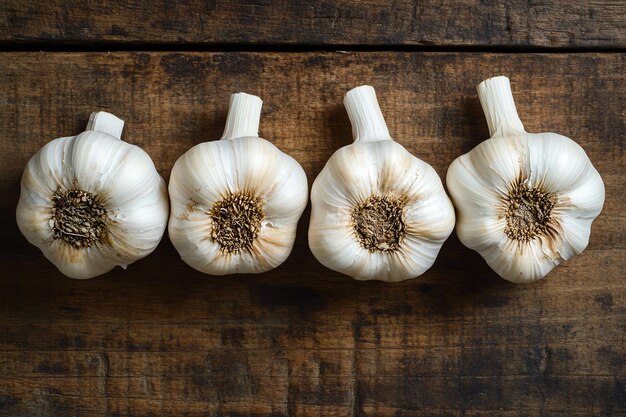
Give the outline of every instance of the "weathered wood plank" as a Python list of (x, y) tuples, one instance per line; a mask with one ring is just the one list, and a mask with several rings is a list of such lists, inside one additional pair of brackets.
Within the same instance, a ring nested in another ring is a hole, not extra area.
[[(504, 375), (511, 378), (526, 378), (529, 372), (546, 372), (547, 361), (552, 360), (550, 374), (562, 377), (612, 377), (626, 369), (626, 363), (619, 363), (620, 355), (605, 349), (590, 352), (582, 351), (582, 347), (566, 341), (556, 351), (549, 348), (539, 349), (525, 345), (482, 346), (478, 349), (472, 347), (458, 346), (435, 348), (411, 348), (399, 347), (395, 349), (359, 349), (357, 358), (353, 349), (287, 349), (268, 355), (267, 350), (219, 349), (191, 352), (154, 352), (140, 351), (110, 352), (27, 351), (4, 352), (0, 361), (5, 377), (12, 379), (42, 379), (50, 378), (69, 379), (79, 374), (81, 378), (99, 378), (106, 370), (107, 378), (160, 378), (163, 374), (170, 378), (183, 379), (201, 375), (207, 367), (225, 372), (227, 367), (244, 364), (248, 373), (256, 378), (292, 377), (313, 379), (323, 377), (342, 379), (351, 377), (354, 359), (366, 364), (359, 369), (361, 378), (401, 379), (405, 376), (402, 367), (412, 367), (411, 377), (427, 379), (455, 378), (454, 371), (460, 368), (457, 359), (462, 357), (463, 363), (460, 370), (465, 378), (476, 377), (492, 378)], [(483, 360), (486, 352), (494, 356), (527, 360), (522, 362), (515, 360), (501, 363), (498, 368)], [(612, 355), (614, 360), (609, 361), (605, 358)], [(136, 375), (136, 369), (141, 369), (141, 375)]]
[[(623, 284), (626, 264), (626, 219), (624, 118), (626, 54), (608, 54), (304, 53), (134, 53), (5, 53), (0, 56), (0, 194), (0, 261), (5, 270), (0, 276), (0, 416), (243, 415), (521, 416), (530, 414), (555, 416), (622, 415), (626, 412), (626, 289)], [(176, 158), (195, 143), (220, 136), (230, 93), (241, 90), (260, 95), (265, 101), (260, 133), (301, 162), (311, 181), (335, 149), (350, 142), (350, 127), (341, 102), (344, 92), (362, 82), (375, 85), (391, 132), (408, 150), (432, 164), (442, 176), (450, 162), (488, 135), (475, 91), (476, 83), (500, 72), (510, 76), (520, 115), (529, 131), (555, 131), (576, 139), (586, 150), (605, 180), (607, 196), (604, 212), (594, 224), (589, 249), (558, 268), (543, 282), (526, 286), (508, 284), (495, 276), (478, 256), (450, 238), (433, 269), (417, 280), (392, 285), (356, 282), (320, 267), (306, 247), (307, 212), (303, 218), (292, 257), (277, 270), (258, 276), (206, 277), (183, 264), (166, 238), (152, 257), (88, 282), (65, 279), (20, 236), (14, 220), (21, 170), (31, 154), (50, 139), (82, 131), (91, 110), (110, 110), (126, 120), (125, 140), (145, 148), (166, 179)]]
[(166, 43), (178, 45), (188, 43), (208, 45), (222, 44), (341, 45), (507, 46), (570, 47), (618, 48), (626, 46), (626, 3), (619, 1), (595, 0), (583, 2), (573, 2), (562, 0), (548, 2), (455, 0), (439, 1), (362, 1), (348, 0), (315, 2), (280, 0), (276, 1), (206, 1), (195, 0), (179, 3), (167, 1), (76, 1), (58, 0), (26, 2), (19, 0), (7, 0), (0, 11), (0, 41), (7, 42), (103, 43)]

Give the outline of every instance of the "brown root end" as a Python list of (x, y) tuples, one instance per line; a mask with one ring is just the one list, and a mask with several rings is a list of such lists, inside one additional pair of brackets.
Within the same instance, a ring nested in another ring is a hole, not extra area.
[(377, 251), (388, 252), (397, 250), (405, 234), (405, 224), (403, 216), (403, 205), (400, 200), (385, 196), (377, 196), (373, 195), (358, 205), (353, 209), (352, 216), (353, 229), (359, 242), (363, 248), (373, 251)]
[(208, 213), (211, 217), (212, 221), (212, 225), (211, 238), (220, 245), (220, 250), (225, 253), (234, 254), (251, 249), (253, 244), (259, 233), (261, 226), (261, 222), (264, 217), (261, 199), (247, 192), (236, 192), (228, 195), (221, 200), (215, 203), (212, 208)]
[(504, 201), (504, 209), (506, 222), (505, 233), (508, 238), (521, 242), (527, 242), (541, 235), (550, 235), (554, 233), (552, 211), (557, 201), (557, 199), (555, 195), (544, 190), (541, 186), (533, 187), (528, 186), (526, 178), (520, 176), (509, 188), (509, 192)]
[(60, 239), (76, 248), (88, 247), (98, 243), (104, 243), (108, 240), (107, 212), (99, 202), (97, 196), (91, 193), (80, 190), (68, 190), (64, 191), (59, 189), (52, 195), (53, 209), (52, 207), (53, 235), (54, 240)]

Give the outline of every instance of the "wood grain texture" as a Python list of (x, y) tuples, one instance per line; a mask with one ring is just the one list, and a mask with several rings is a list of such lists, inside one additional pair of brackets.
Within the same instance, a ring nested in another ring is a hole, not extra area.
[[(0, 416), (297, 416), (626, 416), (626, 215), (625, 170), (626, 54), (338, 53), (135, 53), (5, 53), (0, 56), (0, 161), (0, 261), (4, 271), (0, 276)], [(606, 182), (606, 208), (594, 224), (588, 250), (554, 270), (544, 281), (530, 285), (512, 285), (497, 277), (477, 254), (463, 247), (454, 235), (444, 246), (435, 266), (422, 277), (402, 283), (357, 282), (326, 269), (314, 259), (306, 244), (309, 211), (305, 211), (292, 255), (279, 269), (258, 276), (204, 277), (181, 262), (167, 237), (151, 257), (87, 282), (64, 278), (19, 233), (14, 218), (21, 172), (28, 158), (50, 139), (82, 132), (92, 110), (108, 110), (127, 121), (123, 138), (145, 148), (166, 180), (176, 158), (194, 144), (221, 136), (230, 94), (241, 90), (264, 98), (261, 134), (301, 162), (311, 182), (334, 150), (351, 142), (350, 126), (342, 104), (343, 93), (362, 82), (374, 85), (392, 135), (411, 152), (433, 165), (443, 177), (450, 162), (489, 135), (474, 88), (482, 79), (498, 74), (509, 75), (521, 118), (530, 132), (554, 131), (571, 137), (583, 146)]]
[(314, 2), (285, 0), (270, 1), (246, 0), (233, 2), (226, 0), (173, 2), (165, 0), (103, 1), (52, 0), (42, 1), (5, 0), (0, 11), (0, 42), (51, 42), (64, 44), (123, 43), (215, 44), (290, 45), (302, 44), (327, 45), (408, 45), (445, 46), (508, 46), (626, 48), (626, 3), (622, 1), (595, 0), (580, 2), (561, 0), (545, 2), (518, 0), (504, 2), (491, 0), (401, 1), (365, 1), (347, 0)]

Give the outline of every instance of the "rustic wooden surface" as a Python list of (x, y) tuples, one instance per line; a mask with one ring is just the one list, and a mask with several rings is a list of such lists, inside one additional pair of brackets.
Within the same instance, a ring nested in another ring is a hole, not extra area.
[(54, 0), (44, 1), (4, 0), (0, 12), (0, 43), (11, 44), (15, 42), (109, 43), (114, 42), (216, 45), (214, 44), (352, 45), (493, 46), (626, 48), (626, 2), (601, 0), (574, 2), (566, 0), (544, 1), (449, 0), (437, 1), (384, 0), (380, 1), (340, 0), (333, 1), (253, 0), (192, 0), (178, 3), (167, 0), (102, 1), (98, 0)]
[[(0, 226), (0, 370), (0, 416), (361, 416), (626, 416), (626, 230), (625, 155), (626, 54), (523, 54), (362, 52), (358, 53), (2, 53), (0, 66)], [(351, 130), (341, 99), (346, 90), (363, 82), (375, 86), (391, 133), (411, 152), (432, 164), (443, 178), (450, 162), (489, 135), (474, 88), (482, 79), (498, 74), (510, 76), (520, 115), (529, 131), (555, 131), (573, 138), (584, 147), (605, 181), (607, 198), (603, 214), (594, 222), (589, 247), (584, 253), (560, 266), (541, 283), (515, 286), (497, 277), (477, 254), (463, 247), (453, 235), (446, 243), (435, 266), (421, 278), (401, 283), (356, 282), (318, 265), (307, 246), (308, 209), (303, 216), (292, 256), (279, 269), (257, 276), (210, 277), (199, 274), (181, 262), (167, 237), (151, 257), (87, 282), (63, 278), (19, 233), (14, 218), (21, 172), (30, 155), (49, 140), (82, 131), (92, 110), (109, 110), (127, 121), (123, 138), (145, 148), (166, 180), (175, 159), (192, 145), (221, 136), (230, 93), (246, 90), (265, 99), (260, 133), (301, 162), (311, 182), (333, 151), (351, 141)]]

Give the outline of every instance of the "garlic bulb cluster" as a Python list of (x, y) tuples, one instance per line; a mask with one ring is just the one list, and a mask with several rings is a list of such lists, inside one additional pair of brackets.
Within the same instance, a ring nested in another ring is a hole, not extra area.
[(170, 238), (183, 260), (192, 267), (207, 274), (218, 275), (237, 273), (258, 273), (270, 270), (283, 263), (290, 253), (294, 243), (297, 223), (306, 205), (308, 197), (307, 179), (303, 169), (295, 160), (258, 135), (262, 102), (260, 97), (240, 93), (232, 95), (224, 133), (220, 140), (198, 144), (189, 150), (177, 160), (172, 170), (169, 188), (172, 209), (168, 228)]
[(542, 278), (559, 264), (584, 250), (588, 243), (591, 224), (601, 211), (604, 203), (604, 186), (600, 176), (581, 147), (569, 138), (553, 133), (530, 134), (525, 131), (516, 111), (508, 78), (496, 77), (482, 82), (478, 87), (479, 98), (487, 120), (491, 137), (466, 154), (459, 157), (450, 165), (447, 175), (447, 184), (458, 214), (457, 233), (462, 243), (480, 253), (494, 271), (507, 280), (520, 283), (531, 282)]
[(163, 236), (168, 216), (168, 203), (165, 183), (156, 170), (152, 160), (142, 149), (120, 140), (124, 122), (106, 111), (91, 114), (86, 131), (76, 136), (55, 139), (44, 146), (29, 160), (22, 177), (21, 192), (16, 215), (18, 226), (29, 242), (40, 248), (45, 256), (64, 274), (72, 278), (82, 279), (91, 278), (109, 271), (118, 265), (124, 268), (129, 264), (146, 256), (154, 250)]
[(352, 126), (354, 143), (337, 150), (331, 157), (314, 182), (311, 193), (312, 211), (309, 232), (309, 245), (316, 258), (325, 266), (359, 280), (401, 281), (419, 276), (432, 266), (443, 243), (453, 230), (455, 219), (454, 209), (435, 170), (428, 164), (410, 154), (403, 146), (393, 141), (389, 133), (372, 87), (363, 85), (347, 92), (344, 101)]

